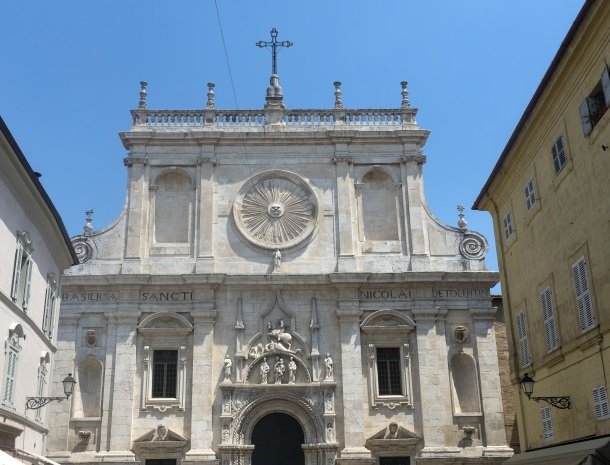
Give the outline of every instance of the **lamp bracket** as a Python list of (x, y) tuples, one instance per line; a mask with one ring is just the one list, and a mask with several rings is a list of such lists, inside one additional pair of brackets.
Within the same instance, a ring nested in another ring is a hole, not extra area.
[(544, 397), (536, 397), (532, 396), (528, 398), (537, 402), (543, 401), (556, 408), (561, 409), (570, 409), (571, 405), (569, 396)]
[(63, 400), (67, 399), (67, 397), (26, 397), (26, 409), (33, 409), (31, 410), (39, 409), (43, 407), (49, 403), (53, 401), (61, 402)]

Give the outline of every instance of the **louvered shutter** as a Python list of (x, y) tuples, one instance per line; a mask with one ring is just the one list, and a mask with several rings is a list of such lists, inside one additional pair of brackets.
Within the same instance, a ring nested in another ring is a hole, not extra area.
[(525, 316), (525, 312), (520, 312), (516, 318), (519, 340), (521, 364), (522, 367), (527, 367), (530, 363), (530, 359), (528, 338), (527, 331)]
[(602, 87), (606, 106), (610, 106), (610, 74), (608, 68), (609, 67), (605, 67), (602, 73), (601, 78)]
[(23, 301), (23, 308), (25, 311), (28, 307), (30, 295), (31, 287), (32, 260), (28, 254), (26, 261), (26, 269), (25, 273), (26, 273), (24, 282)]
[(579, 109), (580, 111), (582, 128), (585, 136), (589, 135), (592, 130), (592, 122), (591, 124), (589, 105), (586, 98), (580, 105)]
[(592, 328), (596, 325), (596, 320), (594, 314), (591, 295), (588, 280), (586, 269), (586, 263), (583, 256), (572, 266), (573, 277), (580, 324), (580, 328), (582, 332), (586, 331)]
[(550, 352), (558, 348), (558, 340), (552, 302), (552, 295), (550, 287), (546, 287), (543, 291), (540, 296), (544, 322), (545, 336), (547, 351)]
[(14, 302), (17, 300), (19, 292), (19, 287), (21, 272), (21, 267), (23, 250), (20, 243), (18, 245), (15, 254), (14, 269), (12, 286), (11, 291), (11, 298)]
[(541, 415), (542, 423), (544, 438), (548, 439), (549, 438), (553, 438), (554, 436), (553, 426), (552, 423), (551, 410), (550, 406), (546, 406), (541, 409)]
[(3, 400), (3, 404), (8, 406), (12, 406), (14, 397), (15, 386), (15, 382), (17, 359), (17, 354), (14, 349), (10, 347), (7, 353), (5, 379), (5, 386)]
[(603, 385), (593, 389), (593, 399), (595, 415), (596, 419), (599, 421), (610, 418), (610, 407), (608, 403), (608, 399), (606, 386)]

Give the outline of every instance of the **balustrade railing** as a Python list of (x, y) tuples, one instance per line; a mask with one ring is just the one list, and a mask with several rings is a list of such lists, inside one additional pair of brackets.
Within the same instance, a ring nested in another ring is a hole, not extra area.
[[(281, 112), (282, 117), (274, 119), (285, 125), (289, 129), (310, 129), (343, 125), (353, 127), (390, 128), (394, 127), (398, 128), (406, 124), (415, 123), (416, 109), (364, 109), (346, 110), (342, 109), (314, 110), (272, 110)], [(133, 127), (138, 129), (151, 128), (169, 128), (190, 127), (236, 129), (247, 127), (263, 127), (266, 121), (265, 110), (217, 110), (213, 109), (197, 110), (156, 110), (138, 109), (132, 111)]]

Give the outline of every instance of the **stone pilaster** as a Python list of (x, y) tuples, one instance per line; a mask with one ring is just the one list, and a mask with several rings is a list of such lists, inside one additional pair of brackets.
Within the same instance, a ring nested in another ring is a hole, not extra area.
[(494, 328), (496, 308), (488, 308), (486, 309), (470, 309), (473, 320), (474, 334), (476, 341), (476, 348), (479, 371), (480, 384), (485, 432), (484, 441), (484, 456), (510, 456), (513, 452), (506, 444), (506, 438), (504, 424), (502, 400), (500, 396), (501, 388)]
[(452, 448), (446, 446), (453, 443), (454, 429), (453, 421), (450, 382), (448, 372), (447, 346), (445, 332), (445, 317), (448, 311), (439, 308), (413, 309), (413, 315), (416, 323), (417, 351), (419, 374), (419, 388), (421, 413), (423, 425), (423, 436), (425, 447), (422, 452), (425, 455), (433, 455), (440, 454), (444, 456), (453, 453), (459, 453), (460, 449), (456, 447)]
[(341, 376), (344, 438), (344, 448), (340, 453), (340, 458), (336, 459), (339, 464), (372, 464), (371, 452), (364, 447), (366, 438), (364, 422), (366, 399), (362, 383), (352, 381), (362, 379), (363, 374), (361, 348), (360, 323), (361, 312), (358, 299), (341, 299), (338, 303), (337, 315), (339, 319), (341, 351)]
[(209, 309), (202, 309), (192, 313), (194, 326), (193, 343), (193, 360), (191, 410), (190, 414), (191, 422), (191, 449), (186, 455), (184, 462), (199, 464), (216, 460), (216, 453), (212, 450), (213, 430), (214, 429), (212, 411), (214, 388), (212, 369), (214, 327), (216, 316), (216, 311)]
[(424, 155), (406, 155), (401, 166), (401, 175), (403, 187), (403, 193), (406, 197), (407, 215), (407, 222), (406, 229), (409, 233), (407, 238), (409, 246), (409, 253), (416, 255), (427, 255), (429, 252), (426, 223), (427, 214), (424, 208), (423, 195), (422, 166), (425, 160)]
[(336, 144), (334, 161), (336, 165), (337, 199), (336, 211), (337, 217), (339, 239), (338, 268), (338, 272), (346, 272), (355, 271), (355, 256), (354, 245), (355, 223), (355, 198), (351, 168), (351, 159), (346, 156), (348, 152), (347, 144)]
[(147, 160), (144, 158), (130, 158), (125, 159), (125, 163), (128, 167), (128, 195), (127, 218), (127, 230), (125, 244), (125, 258), (130, 259), (141, 259), (143, 256), (146, 242), (147, 228), (146, 220), (148, 211), (148, 179)]
[(213, 256), (215, 211), (214, 180), (214, 174), (216, 163), (213, 146), (204, 146), (202, 149), (202, 158), (200, 158), (198, 164), (199, 186), (199, 203), (198, 220), (199, 222), (197, 230), (198, 238), (198, 251), (197, 272), (213, 272)]

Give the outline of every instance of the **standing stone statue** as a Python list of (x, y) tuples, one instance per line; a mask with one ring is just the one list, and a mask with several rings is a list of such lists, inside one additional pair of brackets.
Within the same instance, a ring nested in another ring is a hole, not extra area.
[(273, 253), (273, 272), (279, 272), (282, 258), (281, 253), (279, 249), (276, 249)]
[(328, 380), (332, 381), (334, 378), (334, 374), (333, 361), (329, 353), (327, 353), (325, 359), (324, 358), (325, 368), (325, 379)]
[(261, 382), (261, 384), (267, 384), (268, 382), (268, 375), (270, 371), (270, 368), (267, 362), (267, 360), (265, 356), (260, 366)]
[(274, 367), (275, 375), (275, 384), (281, 384), (285, 371), (285, 367), (284, 363), (283, 358), (279, 358)]
[(297, 366), (295, 361), (293, 357), (290, 357), (290, 361), (288, 366), (289, 370), (289, 384), (294, 384), (295, 382)]
[(230, 381), (232, 368), (232, 362), (228, 354), (225, 356), (224, 363), (224, 381)]

